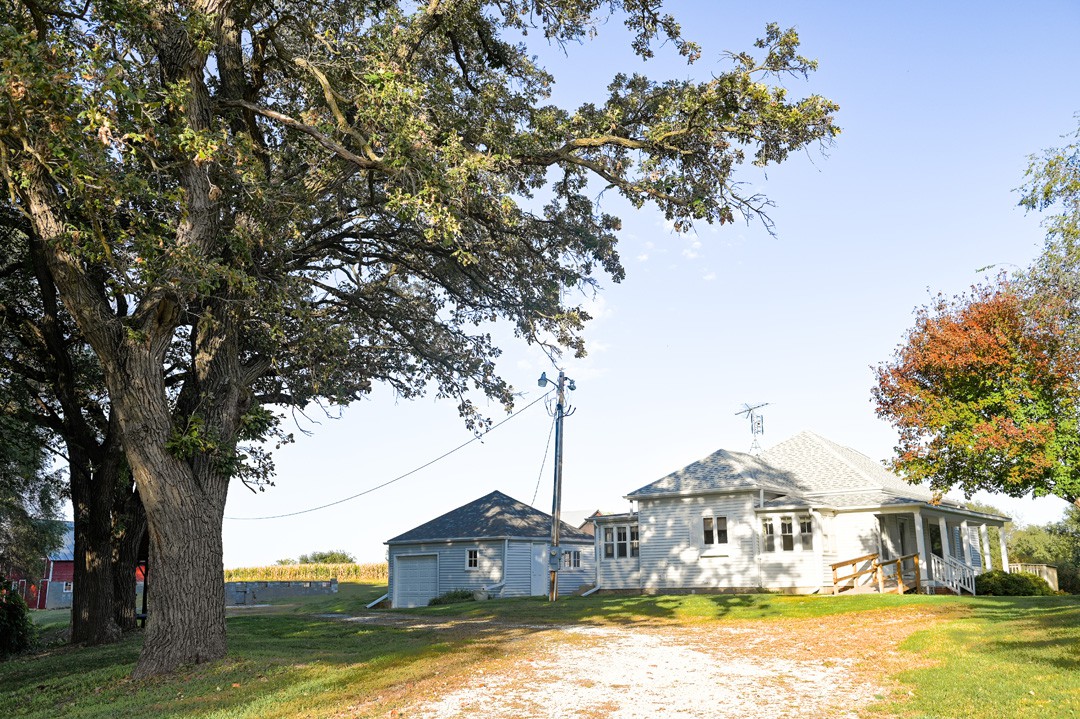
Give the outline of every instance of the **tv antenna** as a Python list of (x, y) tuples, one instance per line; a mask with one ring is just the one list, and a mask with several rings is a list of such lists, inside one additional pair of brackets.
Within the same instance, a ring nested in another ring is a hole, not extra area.
[(763, 415), (759, 410), (763, 407), (768, 406), (768, 402), (756, 404), (752, 406), (748, 403), (744, 403), (744, 409), (736, 413), (736, 417), (742, 415), (748, 417), (753, 438), (749, 454), (756, 455), (761, 452), (761, 447), (757, 438), (764, 434)]

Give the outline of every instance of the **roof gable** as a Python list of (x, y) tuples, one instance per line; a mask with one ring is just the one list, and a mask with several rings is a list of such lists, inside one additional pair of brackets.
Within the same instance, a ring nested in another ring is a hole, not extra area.
[[(452, 539), (514, 537), (519, 538), (550, 539), (552, 516), (501, 493), (495, 491), (416, 527), (387, 541), (388, 544)], [(592, 536), (561, 522), (560, 527), (560, 540), (593, 542)]]

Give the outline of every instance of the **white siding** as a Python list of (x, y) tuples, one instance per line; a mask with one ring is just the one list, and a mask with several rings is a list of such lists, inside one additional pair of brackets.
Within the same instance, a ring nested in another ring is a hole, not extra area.
[[(818, 518), (805, 509), (758, 514), (759, 525), (764, 518), (771, 518), (776, 533), (775, 546), (782, 547), (781, 526), (782, 518), (790, 517), (793, 524), (793, 550), (767, 552), (760, 527), (758, 531), (758, 541), (760, 577), (760, 586), (768, 589), (807, 592), (821, 589), (826, 565), (836, 560), (827, 557), (824, 551), (825, 537), (835, 531), (835, 526), (831, 519), (823, 518), (829, 526), (825, 532), (818, 524)], [(804, 548), (800, 526), (800, 517), (810, 516), (813, 526), (811, 547)], [(828, 576), (831, 587), (831, 567)]]
[[(839, 562), (870, 554), (879, 553), (879, 541), (881, 526), (877, 514), (871, 511), (861, 512), (839, 513), (832, 518), (831, 529), (835, 543), (835, 552), (825, 558), (823, 565)], [(857, 565), (846, 565), (840, 569), (840, 574), (845, 575), (870, 566), (870, 561)], [(822, 586), (832, 587), (832, 572), (828, 566), (822, 566)], [(873, 574), (868, 574), (856, 579), (860, 584), (873, 582)], [(914, 544), (913, 528), (909, 520), (910, 544)], [(888, 549), (888, 540), (882, 540), (880, 548)], [(887, 527), (890, 519), (895, 524), (895, 517), (886, 515)], [(899, 543), (895, 544), (899, 552)]]
[[(756, 521), (751, 492), (732, 495), (681, 497), (641, 501), (639, 506), (640, 560), (640, 587), (646, 591), (660, 591), (668, 589), (725, 588), (754, 588), (760, 585), (755, 559), (756, 539)], [(727, 517), (728, 544), (706, 547), (702, 535), (702, 518), (707, 515)]]
[(594, 537), (595, 571), (597, 586), (603, 589), (625, 590), (641, 590), (639, 557), (623, 557), (603, 558), (603, 526), (628, 526), (635, 523), (625, 521), (620, 523), (604, 524), (596, 523), (596, 536)]
[[(501, 592), (496, 591), (495, 596), (506, 597), (530, 596), (532, 587), (532, 540), (488, 540), (475, 542), (429, 542), (420, 544), (394, 545), (388, 549), (389, 573), (388, 592), (393, 602), (394, 590), (395, 557), (406, 555), (438, 555), (438, 594), (460, 589), (477, 590), (498, 584), (506, 580)], [(581, 568), (565, 569), (560, 570), (559, 595), (571, 594), (582, 585), (591, 583), (596, 575), (593, 544), (564, 544), (563, 549), (575, 549), (581, 552)], [(466, 568), (468, 549), (479, 550), (479, 567), (475, 569)], [(506, 570), (504, 575), (503, 568), (504, 550), (506, 554)]]
[(531, 596), (532, 549), (532, 543), (519, 541), (508, 543), (506, 582), (500, 596), (506, 597)]
[[(388, 591), (392, 601), (394, 596), (394, 588), (395, 558), (399, 556), (432, 554), (438, 556), (438, 594), (460, 589), (478, 590), (483, 587), (498, 583), (502, 578), (502, 564), (503, 542), (501, 541), (429, 543), (391, 546), (388, 552), (388, 559), (390, 571), (388, 586)], [(469, 570), (466, 566), (468, 549), (478, 549), (479, 568)]]
[(580, 545), (572, 545), (562, 544), (560, 549), (580, 552), (580, 567), (576, 568), (563, 566), (559, 572), (558, 584), (559, 596), (570, 595), (585, 585), (594, 584), (596, 571), (594, 544)]

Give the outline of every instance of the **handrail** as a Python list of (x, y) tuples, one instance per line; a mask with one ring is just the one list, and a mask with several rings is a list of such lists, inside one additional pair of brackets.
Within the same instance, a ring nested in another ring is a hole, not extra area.
[[(876, 573), (876, 561), (879, 555), (874, 553), (831, 564), (833, 582), (832, 593), (835, 595), (839, 593), (839, 584), (856, 578), (860, 576)], [(871, 562), (870, 567), (860, 570), (854, 571), (850, 574), (838, 576), (837, 571), (839, 568), (847, 565), (855, 565), (868, 560)], [(852, 585), (854, 588), (854, 581)]]
[(976, 569), (949, 557), (942, 557), (932, 554), (930, 555), (933, 578), (943, 584), (958, 595), (965, 591), (975, 596), (975, 581)]
[(895, 575), (895, 579), (897, 584), (896, 593), (901, 595), (907, 592), (907, 587), (904, 581), (903, 568), (903, 562), (909, 559), (913, 560), (914, 576), (914, 588), (916, 593), (920, 593), (921, 578), (920, 566), (917, 558), (918, 554), (914, 553), (893, 559), (875, 562), (877, 580), (879, 592), (884, 594), (885, 569), (890, 568)]
[(851, 559), (831, 564), (830, 567), (834, 570), (844, 565), (858, 563), (858, 562), (870, 559), (875, 559), (879, 556), (876, 552)]
[[(843, 583), (861, 576), (874, 575), (880, 593), (885, 593), (885, 570), (889, 569), (895, 576), (897, 584), (896, 592), (903, 595), (909, 587), (905, 584), (903, 573), (903, 562), (914, 559), (914, 587), (917, 593), (921, 587), (921, 573), (917, 554), (911, 554), (888, 560), (880, 560), (878, 553), (873, 553), (831, 564), (833, 579), (832, 594), (838, 594)], [(838, 574), (839, 569), (849, 565), (854, 569), (851, 573), (843, 575)], [(854, 570), (855, 565), (863, 562), (869, 562), (868, 566), (858, 570)]]

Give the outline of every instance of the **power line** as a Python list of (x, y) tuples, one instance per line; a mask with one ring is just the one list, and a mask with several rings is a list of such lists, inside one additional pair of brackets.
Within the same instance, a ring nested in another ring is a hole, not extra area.
[(530, 503), (534, 507), (543, 473), (551, 442), (551, 437), (555, 427), (555, 416), (553, 415), (550, 429), (541, 466), (538, 475), (536, 486), (534, 489), (534, 494)]
[(341, 504), (371, 493), (412, 475), (448, 457), (472, 443), (481, 439), (488, 434), (547, 397), (552, 392), (549, 391), (489, 428), (486, 432), (475, 436), (460, 445), (422, 465), (392, 479), (353, 495), (323, 505), (284, 514), (254, 517), (223, 517), (223, 519), (235, 521), (252, 521), (285, 518), (313, 512)]

